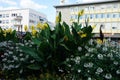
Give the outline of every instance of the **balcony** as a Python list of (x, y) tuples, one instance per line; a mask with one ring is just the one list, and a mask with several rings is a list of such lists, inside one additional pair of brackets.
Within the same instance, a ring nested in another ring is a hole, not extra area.
[(22, 16), (16, 16), (14, 19), (14, 20), (21, 21), (22, 20)]

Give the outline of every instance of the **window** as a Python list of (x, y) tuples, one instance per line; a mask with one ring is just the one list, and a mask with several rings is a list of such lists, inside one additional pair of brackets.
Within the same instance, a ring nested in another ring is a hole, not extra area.
[(98, 18), (98, 14), (97, 15), (96, 13), (95, 18)]
[(112, 27), (112, 29), (117, 29), (117, 27)]
[(3, 14), (3, 18), (5, 18), (5, 14)]
[(90, 14), (90, 19), (93, 19), (94, 18), (94, 14)]
[(0, 14), (0, 18), (2, 18), (2, 14)]
[(0, 25), (2, 23), (1, 19), (0, 21)]
[(9, 20), (6, 20), (7, 25), (9, 22)]
[(9, 17), (9, 14), (6, 14), (6, 17)]
[(110, 18), (110, 14), (108, 12), (107, 14), (107, 18)]
[(14, 17), (18, 15), (17, 14), (14, 13), (10, 16)]
[(5, 24), (5, 20), (4, 19), (2, 23)]
[(86, 15), (85, 13), (85, 19), (89, 18), (88, 17), (87, 13)]

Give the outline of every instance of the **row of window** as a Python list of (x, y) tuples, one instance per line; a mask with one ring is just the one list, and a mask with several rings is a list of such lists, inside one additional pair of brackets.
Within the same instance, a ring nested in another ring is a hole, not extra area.
[[(8, 18), (10, 15), (11, 14), (0, 14), (0, 18)], [(13, 17), (17, 16), (21, 16), (21, 13), (16, 14), (18, 13), (12, 13), (11, 16)]]
[[(96, 17), (96, 19), (100, 18), (98, 19), (103, 18), (120, 18), (120, 13), (104, 13), (106, 14), (101, 13), (99, 14), (86, 14), (80, 17), (80, 19), (88, 19), (86, 18), (95, 19)], [(77, 19), (78, 16), (76, 15), (71, 15), (71, 19)]]
[(9, 24), (9, 20), (0, 20), (0, 24)]
[(72, 12), (76, 11), (74, 12), (84, 9), (86, 11), (90, 10), (94, 10), (107, 9), (113, 8), (118, 9), (120, 8), (120, 4), (111, 4), (107, 5), (99, 5), (95, 6), (97, 5), (93, 5), (89, 6), (91, 5), (87, 6), (83, 6), (75, 7), (70, 8), (71, 13)]

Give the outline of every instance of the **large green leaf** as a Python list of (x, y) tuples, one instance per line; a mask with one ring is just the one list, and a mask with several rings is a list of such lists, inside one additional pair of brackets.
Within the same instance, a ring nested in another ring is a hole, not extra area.
[(33, 70), (40, 70), (41, 66), (37, 64), (32, 64), (26, 67)]
[(38, 38), (33, 38), (32, 40), (34, 43), (35, 44), (39, 46), (41, 42)]
[(29, 55), (38, 61), (42, 61), (42, 60), (34, 50), (35, 49), (24, 46), (19, 46), (21, 50), (22, 49), (23, 52)]
[(67, 37), (71, 40), (72, 40), (72, 36), (71, 35), (69, 26), (64, 22), (63, 21), (63, 25), (65, 28), (65, 35), (67, 35)]

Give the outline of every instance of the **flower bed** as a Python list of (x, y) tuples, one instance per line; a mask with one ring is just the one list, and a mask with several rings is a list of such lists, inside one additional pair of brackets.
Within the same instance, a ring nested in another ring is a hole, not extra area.
[[(0, 37), (2, 38), (0, 41), (1, 46), (0, 47), (0, 55), (1, 61), (0, 70), (1, 68), (0, 74), (1, 79), (17, 79), (38, 80), (36, 79), (45, 80), (95, 80), (106, 80), (104, 79), (113, 80), (119, 80), (120, 72), (120, 45), (117, 43), (109, 40), (105, 40), (100, 45), (96, 40), (92, 40), (93, 33), (92, 32), (93, 29), (91, 25), (88, 24), (88, 20), (86, 20), (84, 28), (79, 22), (73, 22), (73, 23), (70, 30), (70, 28), (65, 22), (61, 22), (61, 15), (59, 12), (59, 14), (56, 18), (56, 25), (54, 30), (51, 30), (49, 25), (46, 23), (43, 24), (39, 23), (36, 27), (32, 26), (31, 28), (31, 32), (27, 32), (27, 26), (25, 26), (26, 35), (22, 38), (18, 37), (15, 30), (12, 31), (11, 29), (5, 30), (0, 29)], [(79, 11), (78, 20), (80, 17), (83, 13), (83, 11), (81, 11), (80, 13)]]

